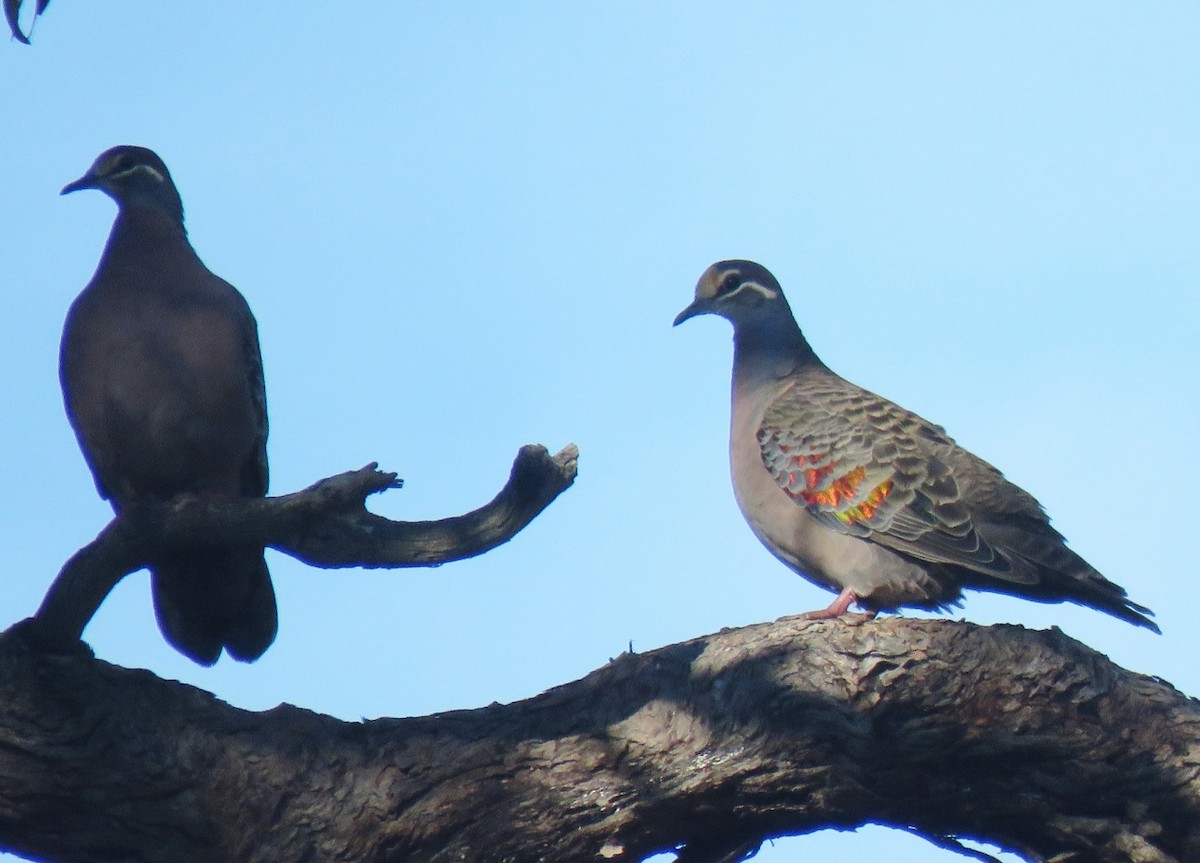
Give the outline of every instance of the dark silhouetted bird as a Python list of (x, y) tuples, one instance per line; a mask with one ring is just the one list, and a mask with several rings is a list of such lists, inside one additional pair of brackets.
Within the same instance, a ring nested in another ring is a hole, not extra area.
[(996, 591), (1042, 602), (1072, 601), (1158, 632), (1147, 609), (1128, 600), (1123, 589), (1105, 578), (1065, 544), (1037, 501), (990, 465), (959, 446), (940, 427), (836, 375), (818, 359), (798, 327), (778, 282), (762, 265), (735, 259), (714, 264), (701, 275), (693, 302), (674, 320), (676, 325), (696, 315), (712, 313), (729, 319), (734, 329), (730, 455), (732, 480), (738, 504), (755, 534), (777, 558), (814, 583), (839, 593), (832, 605), (812, 617), (837, 617), (855, 603), (872, 613), (906, 606), (936, 610), (958, 602), (963, 588)]
[[(101, 494), (119, 512), (144, 502), (185, 495), (216, 500), (265, 496), (268, 480), (266, 453), (267, 423), (262, 365), (255, 320), (241, 293), (205, 268), (187, 239), (181, 200), (164, 162), (153, 152), (142, 147), (118, 146), (100, 155), (86, 174), (61, 190), (101, 189), (118, 204), (118, 213), (94, 277), (70, 307), (61, 344), (60, 376), (67, 413)], [(262, 547), (164, 549), (151, 564), (153, 598), (159, 626), (170, 644), (200, 664), (212, 665), (223, 649), (242, 662), (257, 659), (273, 641), (277, 626), (275, 598)]]

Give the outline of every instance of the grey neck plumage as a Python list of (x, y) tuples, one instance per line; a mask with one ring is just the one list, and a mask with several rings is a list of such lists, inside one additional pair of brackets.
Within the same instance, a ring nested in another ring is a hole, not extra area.
[(733, 384), (735, 392), (740, 388), (754, 385), (762, 381), (786, 376), (807, 365), (819, 365), (820, 362), (790, 314), (762, 315), (754, 319), (735, 322), (734, 336)]

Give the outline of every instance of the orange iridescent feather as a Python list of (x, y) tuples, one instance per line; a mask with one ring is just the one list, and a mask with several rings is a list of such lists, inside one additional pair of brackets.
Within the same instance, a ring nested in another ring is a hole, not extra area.
[(859, 495), (859, 488), (866, 476), (866, 467), (858, 466), (846, 474), (827, 481), (828, 477), (840, 462), (834, 461), (820, 467), (804, 467), (805, 462), (811, 463), (823, 460), (822, 454), (794, 457), (795, 469), (788, 472), (789, 487), (796, 487), (797, 474), (803, 478), (803, 486), (796, 495), (789, 491), (792, 496), (802, 498), (806, 504), (818, 506), (830, 510), (839, 520), (848, 525), (868, 522), (874, 517), (880, 506), (894, 488), (890, 478), (869, 490), (864, 497)]

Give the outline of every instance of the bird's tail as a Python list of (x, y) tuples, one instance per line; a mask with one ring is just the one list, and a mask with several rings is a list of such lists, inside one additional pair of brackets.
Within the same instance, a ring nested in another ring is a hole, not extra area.
[(1096, 609), (1133, 624), (1161, 634), (1160, 628), (1149, 618), (1154, 614), (1151, 610), (1129, 599), (1124, 589), (1106, 578), (1066, 545), (1060, 536), (1047, 525), (1038, 525), (1038, 531), (988, 524), (981, 533), (988, 542), (999, 545), (1013, 566), (1014, 577), (1011, 584), (1006, 584), (1000, 579), (993, 579), (981, 586), (987, 589), (1045, 602), (1069, 601)]
[(209, 666), (216, 662), (223, 648), (235, 659), (248, 663), (260, 657), (274, 640), (277, 629), (277, 615), (274, 592), (262, 549), (233, 548), (191, 550), (163, 557), (151, 568), (154, 605), (160, 629), (169, 643), (182, 653), (202, 665)]

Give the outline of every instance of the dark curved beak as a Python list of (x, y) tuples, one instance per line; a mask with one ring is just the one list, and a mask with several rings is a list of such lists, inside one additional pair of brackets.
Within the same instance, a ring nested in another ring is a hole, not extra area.
[(65, 186), (60, 190), (60, 195), (68, 194), (80, 190), (97, 188), (96, 179), (90, 172)]
[(688, 306), (679, 313), (675, 318), (672, 325), (676, 326), (689, 319), (696, 316), (711, 312), (711, 304), (707, 299), (697, 298)]

